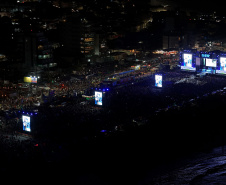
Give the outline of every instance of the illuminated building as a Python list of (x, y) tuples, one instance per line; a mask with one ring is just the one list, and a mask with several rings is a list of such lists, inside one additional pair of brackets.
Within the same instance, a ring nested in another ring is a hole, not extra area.
[(60, 27), (59, 25), (60, 33), (60, 41), (62, 45), (63, 55), (67, 57), (67, 60), (73, 63), (73, 61), (80, 59), (84, 60), (86, 62), (92, 62), (92, 59), (94, 55), (99, 55), (99, 34), (97, 34), (89, 27), (91, 27), (85, 18), (81, 18), (78, 16), (72, 16), (68, 17), (64, 17), (66, 18), (60, 22)]
[(40, 32), (41, 33), (19, 33), (15, 34), (15, 40), (17, 47), (18, 58), (21, 61), (17, 61), (21, 64), (21, 71), (26, 75), (32, 72), (36, 75), (44, 68), (45, 68), (53, 66), (53, 49), (52, 45), (44, 35), (44, 34)]
[(91, 33), (84, 33), (81, 38), (81, 43), (80, 41), (81, 47), (81, 53), (84, 54), (86, 60), (89, 62), (91, 61), (93, 56), (95, 55), (99, 55), (99, 34)]

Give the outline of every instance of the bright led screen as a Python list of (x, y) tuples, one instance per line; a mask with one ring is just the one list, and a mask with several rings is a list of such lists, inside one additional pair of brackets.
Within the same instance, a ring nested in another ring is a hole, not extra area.
[(196, 71), (196, 67), (194, 67), (195, 63), (194, 62), (194, 66), (192, 62), (193, 60), (193, 55), (188, 53), (184, 53), (182, 56), (182, 59), (181, 70), (190, 71)]
[(31, 83), (37, 83), (37, 78), (35, 77), (31, 77)]
[(31, 132), (30, 123), (30, 117), (28, 116), (22, 116), (23, 126), (23, 130), (26, 131)]
[(222, 71), (226, 71), (226, 58), (224, 57), (220, 57), (220, 70)]
[(95, 91), (95, 104), (98, 105), (102, 105), (103, 104), (102, 99), (102, 94), (103, 96), (102, 92)]
[(212, 59), (206, 58), (206, 66), (211, 67), (216, 67), (217, 63), (217, 60), (216, 59)]
[(220, 65), (218, 66), (218, 70), (216, 70), (216, 73), (225, 75), (226, 73), (226, 57), (220, 57)]
[(158, 87), (162, 87), (162, 75), (155, 75), (155, 86)]
[(24, 82), (31, 83), (37, 83), (37, 78), (35, 77), (24, 77)]
[(192, 54), (186, 54), (182, 55), (185, 57), (183, 57), (184, 61), (184, 66), (188, 67), (192, 67)]

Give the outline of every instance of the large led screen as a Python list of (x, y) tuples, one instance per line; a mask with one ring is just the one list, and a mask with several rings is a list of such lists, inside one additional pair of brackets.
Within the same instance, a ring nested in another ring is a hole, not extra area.
[(103, 96), (102, 92), (96, 91), (95, 92), (95, 105), (102, 105), (103, 104), (102, 97)]
[(184, 65), (184, 66), (188, 67), (192, 67), (192, 54), (184, 54), (183, 57), (184, 61), (183, 59)]
[(158, 75), (160, 74), (156, 75), (155, 76), (155, 86), (158, 87), (162, 87), (162, 75)]
[(182, 56), (182, 61), (181, 70), (196, 71), (196, 67), (195, 67), (192, 65), (193, 55), (188, 53), (184, 53)]
[(222, 71), (226, 71), (226, 58), (224, 57), (220, 57), (220, 70)]
[(23, 124), (23, 130), (26, 131), (31, 132), (30, 123), (30, 117), (28, 116), (24, 116), (23, 114), (22, 118)]
[(215, 59), (206, 58), (206, 66), (211, 67), (216, 67), (217, 65), (217, 60)]
[(37, 78), (35, 77), (31, 77), (31, 83), (37, 83)]
[(24, 82), (31, 83), (37, 83), (37, 78), (35, 77), (24, 77)]
[(218, 66), (218, 70), (216, 70), (216, 73), (222, 74), (226, 74), (226, 57), (220, 57), (220, 66)]

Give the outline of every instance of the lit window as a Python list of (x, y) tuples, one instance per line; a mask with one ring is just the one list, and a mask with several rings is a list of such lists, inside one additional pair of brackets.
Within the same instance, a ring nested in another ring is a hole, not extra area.
[(43, 45), (39, 45), (38, 48), (38, 50), (43, 50)]

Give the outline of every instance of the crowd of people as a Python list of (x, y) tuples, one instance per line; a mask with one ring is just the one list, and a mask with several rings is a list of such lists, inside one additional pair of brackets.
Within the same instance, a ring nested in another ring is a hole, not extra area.
[[(214, 120), (214, 116), (204, 115), (210, 112), (214, 115), (223, 113), (223, 106), (226, 102), (225, 95), (226, 77), (214, 76), (197, 77), (193, 74), (176, 71), (162, 72), (163, 78), (163, 87), (159, 88), (154, 86), (154, 75), (151, 73), (142, 74), (133, 80), (112, 88), (104, 94), (103, 106), (95, 106), (93, 98), (87, 100), (81, 96), (81, 91), (85, 92), (87, 90), (94, 92), (95, 88), (93, 88), (110, 74), (93, 75), (79, 80), (70, 78), (66, 80), (60, 80), (57, 86), (52, 85), (50, 90), (43, 90), (31, 96), (20, 95), (16, 97), (8, 97), (1, 100), (1, 107), (4, 114), (1, 115), (1, 134), (0, 143), (1, 157), (5, 162), (14, 161), (55, 161), (66, 160), (71, 153), (76, 154), (76, 149), (71, 149), (82, 145), (89, 146), (104, 138), (119, 135), (128, 131), (135, 130), (141, 125), (148, 129), (153, 136), (169, 137), (167, 144), (178, 136), (174, 130), (183, 127), (180, 125), (186, 126), (187, 130), (179, 134), (182, 138), (189, 137), (187, 131), (193, 132), (196, 139), (202, 130), (193, 131), (193, 127), (197, 128), (195, 120), (204, 116), (204, 120)], [(37, 110), (37, 115), (32, 117), (31, 123), (32, 133), (25, 135), (25, 140), (21, 139), (21, 133), (22, 126), (21, 119), (22, 111), (33, 111)], [(41, 103), (37, 106), (33, 105), (38, 102)], [(210, 131), (206, 127), (204, 131)], [(8, 117), (5, 111), (8, 110)], [(218, 129), (213, 129), (211, 133)], [(190, 123), (183, 124), (185, 121)], [(55, 90), (53, 94), (51, 90)], [(217, 105), (221, 102), (221, 106)], [(169, 136), (173, 134), (176, 136)]]

